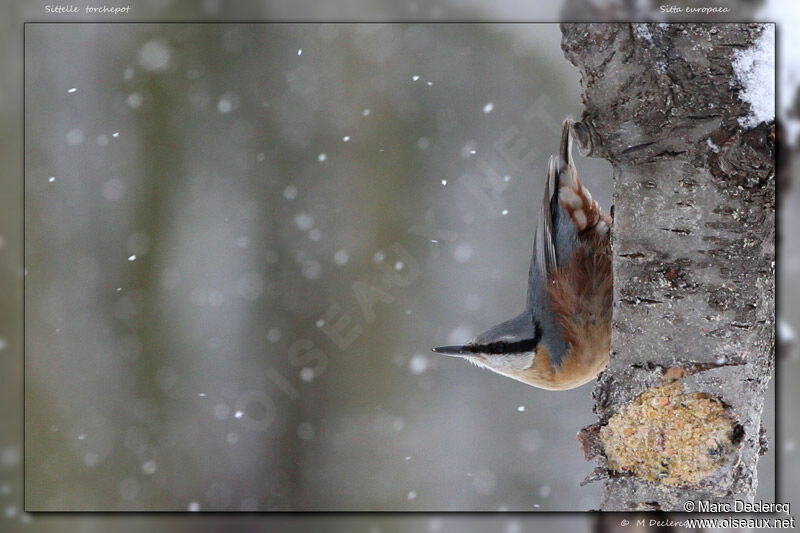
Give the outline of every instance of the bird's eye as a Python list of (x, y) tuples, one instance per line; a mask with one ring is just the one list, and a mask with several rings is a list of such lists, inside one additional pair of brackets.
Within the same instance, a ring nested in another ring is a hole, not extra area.
[(475, 353), (498, 354), (526, 353), (535, 351), (541, 341), (542, 335), (542, 329), (538, 322), (534, 322), (534, 337), (520, 340), (501, 340), (489, 343), (470, 345), (469, 350)]
[(535, 351), (541, 338), (537, 337), (513, 342), (499, 341), (487, 344), (471, 346), (470, 351), (489, 354), (500, 354), (525, 353)]

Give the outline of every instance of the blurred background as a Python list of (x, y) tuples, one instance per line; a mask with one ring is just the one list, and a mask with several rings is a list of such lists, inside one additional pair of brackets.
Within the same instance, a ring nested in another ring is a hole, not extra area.
[[(599, 485), (578, 486), (589, 471), (573, 435), (592, 420), (591, 384), (563, 394), (540, 391), (452, 360), (437, 360), (428, 350), (434, 344), (460, 342), (522, 307), (542, 171), (564, 115), (581, 116), (579, 74), (562, 56), (557, 25), (27, 25), (26, 89), (27, 440), (26, 503), (29, 509), (118, 510), (586, 510), (599, 506)], [(4, 145), (3, 231), (4, 299), (2, 303), (4, 369), (1, 495), (7, 525), (62, 527), (73, 520), (21, 513), (21, 375), (20, 198), (19, 82), (5, 77), (1, 96), (6, 134), (17, 139)], [(344, 529), (517, 530), (535, 525), (585, 531), (588, 521), (582, 515), (483, 519), (418, 517), (408, 519), (376, 516), (338, 520)], [(188, 11), (185, 3), (155, 2), (140, 6), (140, 19), (293, 18), (291, 7), (206, 2)], [(361, 11), (366, 16), (436, 19), (491, 17), (483, 10), (441, 2)], [(610, 206), (610, 168), (604, 161), (578, 159), (584, 180), (605, 207)], [(18, 22), (7, 20), (5, 63), (22, 73)], [(795, 429), (782, 425), (782, 469), (797, 468)], [(772, 500), (774, 447), (762, 461), (760, 497)], [(42, 20), (43, 5), (16, 5), (16, 20)], [(81, 518), (81, 528), (106, 528), (110, 520)], [(792, 360), (778, 363), (784, 378), (798, 369)], [(139, 517), (112, 519), (133, 528)], [(515, 12), (511, 4), (497, 7), (503, 17)], [(788, 324), (800, 316), (781, 306)], [(765, 413), (765, 426), (774, 435), (772, 416)], [(783, 386), (781, 401), (791, 401), (789, 386)], [(780, 257), (790, 265), (791, 244)]]
[[(592, 421), (591, 384), (565, 393), (548, 393), (430, 353), (431, 346), (461, 342), (522, 309), (547, 156), (557, 149), (563, 117), (580, 113), (577, 72), (562, 57), (556, 24), (265, 24), (146, 25), (28, 24), (26, 28), (26, 504), (30, 510), (369, 510), (586, 510), (597, 504), (599, 485), (579, 486), (588, 471), (574, 433)], [(607, 209), (610, 195), (610, 164), (594, 160), (581, 162), (585, 183)]]

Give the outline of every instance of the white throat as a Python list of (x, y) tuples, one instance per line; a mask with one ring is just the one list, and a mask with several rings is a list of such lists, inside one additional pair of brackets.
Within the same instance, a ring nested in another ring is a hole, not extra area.
[(487, 357), (491, 359), (492, 363), (491, 366), (476, 358), (469, 358), (470, 361), (480, 367), (487, 368), (496, 372), (503, 373), (514, 371), (521, 371), (529, 369), (533, 364), (535, 356), (535, 352), (525, 352), (526, 353), (488, 355)]

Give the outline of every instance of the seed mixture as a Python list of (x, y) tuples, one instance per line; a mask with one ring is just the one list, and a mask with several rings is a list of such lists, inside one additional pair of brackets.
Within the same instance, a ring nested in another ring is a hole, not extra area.
[(719, 400), (703, 393), (683, 393), (681, 384), (677, 381), (666, 385), (649, 389), (609, 419), (608, 424), (600, 430), (600, 436), (610, 468), (618, 472), (628, 472), (652, 482), (657, 481), (667, 485), (681, 486), (695, 483), (709, 476), (722, 465), (733, 448), (734, 423)]

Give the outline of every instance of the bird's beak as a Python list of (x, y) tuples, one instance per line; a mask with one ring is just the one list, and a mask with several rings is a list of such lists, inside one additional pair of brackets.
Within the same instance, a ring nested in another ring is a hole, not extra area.
[(466, 349), (466, 346), (462, 345), (453, 345), (451, 346), (447, 346), (437, 347), (432, 349), (433, 352), (448, 356), (455, 357), (460, 357), (473, 353)]

